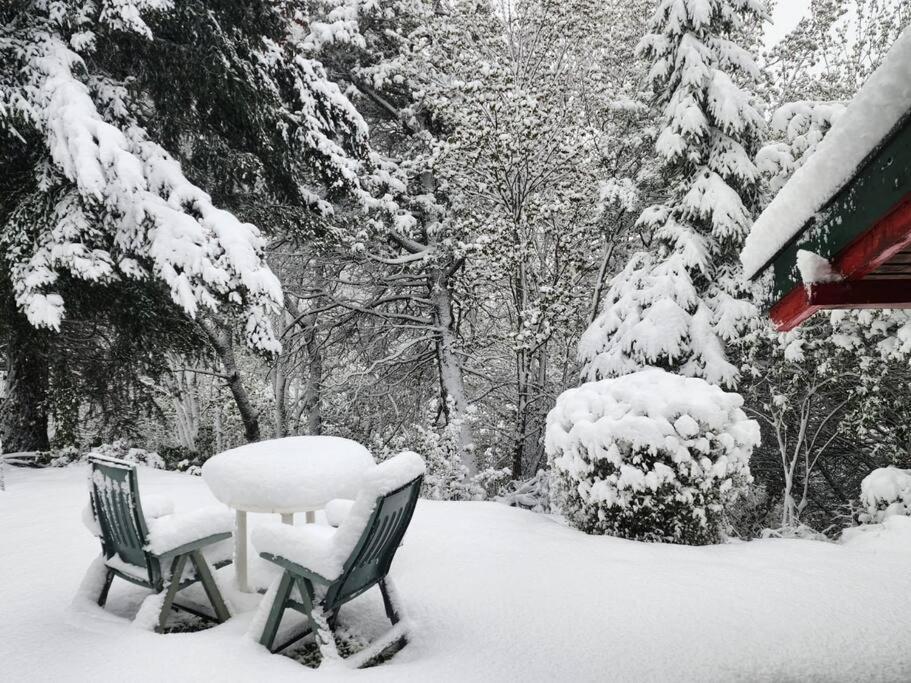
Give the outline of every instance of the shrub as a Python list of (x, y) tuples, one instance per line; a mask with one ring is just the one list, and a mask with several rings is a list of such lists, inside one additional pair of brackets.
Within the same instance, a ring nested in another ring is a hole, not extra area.
[(382, 461), (403, 450), (412, 450), (424, 458), (427, 467), (420, 496), (433, 500), (484, 500), (493, 496), (509, 481), (510, 470), (482, 466), (475, 476), (470, 477), (460, 457), (458, 437), (459, 424), (451, 423), (438, 430), (430, 429), (420, 425), (414, 425), (384, 444), (375, 444), (372, 449), (377, 459)]
[(873, 470), (861, 483), (861, 504), (863, 509), (858, 516), (858, 520), (862, 523), (870, 524), (883, 522), (886, 518), (897, 515), (906, 516), (911, 516), (911, 470), (902, 469), (890, 466)]
[(509, 483), (495, 500), (513, 507), (517, 507), (537, 512), (550, 513), (552, 503), (552, 494), (551, 471), (542, 469), (538, 471), (534, 477), (523, 481), (514, 481)]
[(63, 467), (79, 462), (83, 462), (93, 455), (99, 455), (119, 459), (154, 468), (165, 469), (165, 463), (158, 453), (139, 448), (131, 448), (125, 440), (117, 440), (112, 443), (95, 446), (88, 451), (82, 451), (74, 447), (69, 446), (59, 449), (39, 453), (38, 463), (40, 466)]
[(190, 474), (197, 475), (201, 472), (201, 467), (207, 458), (198, 451), (194, 451), (182, 446), (164, 446), (157, 451), (164, 463), (165, 469), (186, 472)]
[(586, 533), (615, 535), (637, 540), (706, 545), (723, 540), (726, 529), (725, 509), (752, 480), (747, 464), (753, 447), (759, 443), (759, 426), (742, 412), (742, 398), (696, 378), (688, 378), (652, 368), (616, 378), (590, 382), (562, 394), (548, 416), (545, 446), (554, 472), (555, 503), (570, 523)]

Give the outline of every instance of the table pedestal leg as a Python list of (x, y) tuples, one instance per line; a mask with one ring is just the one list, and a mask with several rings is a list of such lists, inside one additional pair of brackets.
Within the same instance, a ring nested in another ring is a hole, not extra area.
[(311, 524), (315, 523), (315, 512), (313, 511), (307, 511), (306, 514), (306, 523)]
[(281, 520), (283, 524), (290, 525), (294, 525), (294, 517), (293, 513), (289, 513), (285, 514), (281, 514)]
[(236, 581), (238, 589), (243, 592), (249, 593), (250, 589), (248, 584), (247, 565), (247, 515), (246, 511), (236, 510), (235, 533), (235, 555), (234, 560)]

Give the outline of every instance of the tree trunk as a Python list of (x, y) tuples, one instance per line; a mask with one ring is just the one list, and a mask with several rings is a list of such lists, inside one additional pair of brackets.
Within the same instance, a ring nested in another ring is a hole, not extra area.
[[(307, 420), (307, 433), (313, 435), (320, 435), (322, 426), (321, 413), (321, 390), (323, 369), (321, 349), (318, 336), (317, 316), (309, 313), (302, 315), (296, 301), (286, 292), (285, 301), (286, 308), (301, 327), (303, 334), (304, 344), (308, 358), (308, 375), (305, 387), (301, 410), (297, 413), (297, 421), (299, 425), (301, 415), (306, 412)], [(322, 274), (321, 269), (318, 273), (318, 284), (322, 285)]]
[(599, 315), (601, 307), (601, 299), (605, 285), (605, 281), (607, 270), (615, 248), (615, 244), (611, 241), (606, 245), (604, 254), (599, 269), (596, 282), (595, 290), (592, 296), (591, 307), (589, 317), (589, 326), (593, 323)]
[(287, 436), (288, 432), (288, 425), (287, 390), (288, 384), (287, 377), (284, 366), (284, 358), (280, 356), (276, 361), (273, 370), (273, 394), (274, 400), (273, 423), (273, 434), (274, 438), (281, 438)]
[(516, 391), (517, 397), (513, 447), (512, 474), (515, 479), (523, 478), (526, 445), (528, 430), (530, 399), (530, 390), (533, 370), (531, 354), (522, 339), (525, 328), (524, 316), (528, 306), (529, 296), (529, 285), (524, 257), (518, 264), (517, 269), (513, 277), (513, 293), (516, 316), (516, 332), (518, 345), (516, 349)]
[(221, 361), (225, 374), (225, 379), (234, 399), (243, 423), (247, 442), (255, 442), (260, 440), (260, 434), (259, 417), (250, 400), (238, 371), (230, 332), (211, 320), (204, 318), (199, 318), (200, 324)]
[(524, 472), (524, 464), (530, 401), (529, 399), (530, 377), (531, 372), (527, 352), (520, 348), (517, 352), (517, 394), (516, 417), (513, 448), (512, 469), (512, 476), (516, 479), (522, 479)]
[(435, 320), (438, 328), (436, 349), (444, 409), (448, 422), (456, 424), (458, 428), (459, 450), (462, 461), (470, 476), (477, 474), (477, 463), (474, 451), (474, 441), (469, 416), (469, 405), (464, 385), (464, 378), (461, 364), (455, 350), (457, 346), (452, 312), (451, 299), (446, 273), (440, 270), (435, 276), (430, 296), (433, 306)]
[(323, 368), (321, 350), (317, 336), (316, 319), (309, 316), (305, 333), (305, 343), (308, 355), (308, 376), (304, 398), (304, 410), (307, 415), (308, 433), (314, 435), (320, 435), (322, 430), (321, 409), (321, 389)]
[(23, 315), (10, 304), (7, 311), (9, 324), (9, 331), (7, 339), (7, 375), (5, 380), (3, 396), (0, 400), (0, 437), (3, 453), (26, 451), (48, 450), (50, 446), (48, 435), (48, 332), (34, 329)]
[(224, 450), (224, 446), (222, 422), (222, 409), (220, 405), (216, 405), (213, 421), (213, 426), (215, 445), (215, 452), (219, 453)]

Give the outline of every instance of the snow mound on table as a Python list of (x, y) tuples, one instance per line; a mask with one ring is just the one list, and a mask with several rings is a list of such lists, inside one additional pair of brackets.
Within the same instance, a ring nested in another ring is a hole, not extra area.
[(332, 580), (341, 575), (345, 563), (354, 549), (376, 507), (377, 499), (405, 485), (425, 473), (425, 464), (422, 458), (414, 452), (405, 451), (371, 468), (362, 475), (358, 494), (347, 515), (336, 530), (312, 525), (297, 527), (275, 523), (258, 527), (253, 530), (252, 540), (258, 552), (265, 552), (285, 558), (314, 571), (327, 579)]
[(329, 500), (336, 498), (354, 498), (362, 473), (374, 465), (374, 460), (368, 449), (353, 440), (331, 436), (316, 436), (308, 435), (262, 441), (238, 447), (213, 456), (202, 467), (202, 478), (220, 501), (236, 509), (265, 512), (293, 512), (323, 508)]
[(746, 278), (753, 277), (844, 186), (865, 160), (911, 109), (911, 28), (907, 28), (893, 45), (880, 68), (873, 73), (819, 145), (816, 151), (781, 190), (753, 226), (741, 254)]
[(859, 515), (861, 522), (872, 523), (879, 523), (893, 516), (911, 516), (911, 470), (901, 469), (894, 467), (877, 468), (864, 478), (861, 484), (861, 501), (865, 510)]
[(148, 530), (148, 542), (147, 549), (154, 554), (160, 555), (183, 545), (220, 533), (232, 533), (234, 515), (227, 508), (214, 506), (147, 520)]

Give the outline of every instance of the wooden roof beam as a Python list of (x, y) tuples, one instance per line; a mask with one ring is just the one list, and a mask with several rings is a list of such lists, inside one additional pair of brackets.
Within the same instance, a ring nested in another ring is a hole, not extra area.
[(861, 279), (911, 245), (911, 194), (908, 194), (885, 216), (832, 259), (833, 270), (849, 278), (840, 282), (812, 284), (809, 288), (802, 284), (795, 286), (771, 308), (770, 316), (778, 331), (788, 331), (799, 325), (821, 308), (910, 308), (909, 284), (907, 280), (898, 278)]
[(911, 309), (911, 279), (876, 279), (874, 280), (854, 280), (815, 284), (808, 287), (801, 286), (795, 288), (772, 308), (771, 313), (772, 320), (778, 330), (784, 332), (795, 328), (819, 310), (846, 309)]

